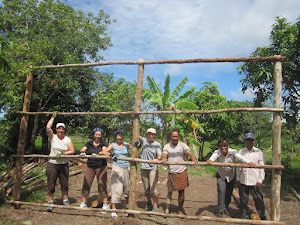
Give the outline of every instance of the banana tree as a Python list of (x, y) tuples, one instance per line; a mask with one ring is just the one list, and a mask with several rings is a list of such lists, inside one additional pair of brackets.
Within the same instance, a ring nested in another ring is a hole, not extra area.
[[(185, 85), (187, 81), (187, 77), (183, 78), (171, 93), (170, 90), (170, 76), (171, 75), (167, 74), (164, 87), (164, 92), (162, 92), (153, 78), (148, 76), (147, 78), (147, 82), (149, 89), (144, 88), (142, 94), (142, 98), (149, 100), (153, 107), (155, 107), (158, 111), (169, 110), (177, 110), (175, 109), (184, 110), (195, 110), (199, 107), (188, 97), (195, 91), (196, 87), (193, 87), (189, 89), (181, 95), (180, 94)], [(168, 139), (168, 129), (167, 116), (163, 114), (160, 116), (163, 124), (165, 141)]]

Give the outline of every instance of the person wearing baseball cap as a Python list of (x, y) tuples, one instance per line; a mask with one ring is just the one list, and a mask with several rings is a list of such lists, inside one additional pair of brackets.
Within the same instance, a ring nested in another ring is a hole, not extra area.
[[(265, 211), (265, 207), (263, 199), (262, 189), (262, 185), (265, 175), (264, 169), (258, 168), (236, 168), (237, 180), (237, 185), (239, 188), (241, 217), (244, 219), (250, 219), (249, 213), (247, 210), (248, 200), (249, 196), (249, 192), (251, 191), (253, 198), (255, 202), (256, 209), (261, 220), (266, 220)], [(239, 152), (242, 156), (248, 160), (253, 162), (257, 165), (265, 165), (265, 160), (263, 152), (259, 149), (253, 146), (256, 142), (255, 137), (253, 133), (246, 133), (244, 141), (245, 141), (246, 147), (240, 150)]]
[[(54, 157), (56, 158), (49, 158), (46, 169), (47, 181), (48, 184), (47, 191), (48, 204), (52, 205), (54, 196), (56, 180), (59, 178), (60, 182), (63, 200), (63, 205), (67, 206), (71, 205), (68, 199), (68, 194), (69, 184), (68, 186), (69, 173), (68, 158), (61, 158), (62, 155), (70, 155), (74, 154), (75, 150), (72, 142), (68, 136), (64, 136), (65, 128), (65, 123), (56, 123), (56, 134), (53, 133), (52, 128), (53, 123), (56, 116), (58, 115), (56, 111), (48, 122), (46, 126), (46, 132), (51, 144), (50, 156)], [(51, 206), (47, 208), (47, 212), (52, 212), (53, 208)]]
[[(141, 171), (141, 176), (144, 187), (144, 190), (147, 198), (147, 202), (145, 208), (146, 211), (151, 211), (158, 212), (158, 193), (156, 188), (158, 181), (158, 169), (157, 164), (158, 160), (160, 160), (162, 155), (161, 146), (155, 139), (156, 135), (156, 130), (153, 128), (148, 128), (147, 131), (147, 139), (140, 136), (139, 139), (141, 146), (139, 143), (135, 143), (136, 148), (142, 146), (141, 151), (141, 159), (148, 160), (152, 160), (152, 163), (140, 163)], [(152, 202), (151, 200), (152, 197)]]

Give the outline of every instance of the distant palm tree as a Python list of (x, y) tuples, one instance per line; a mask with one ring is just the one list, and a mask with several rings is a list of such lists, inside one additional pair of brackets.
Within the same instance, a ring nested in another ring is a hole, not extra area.
[[(149, 89), (144, 88), (142, 93), (142, 97), (150, 101), (154, 107), (156, 107), (157, 111), (172, 110), (177, 110), (175, 109), (184, 110), (195, 110), (199, 107), (188, 97), (194, 92), (196, 88), (195, 86), (191, 88), (179, 96), (180, 93), (187, 81), (187, 77), (180, 81), (180, 82), (170, 94), (170, 76), (168, 73), (165, 81), (164, 92), (162, 93), (154, 79), (154, 78), (147, 76), (147, 82)], [(164, 129), (164, 135), (166, 141), (168, 138), (168, 130), (167, 115), (161, 114), (160, 116), (162, 120)], [(175, 117), (172, 118), (175, 119)]]

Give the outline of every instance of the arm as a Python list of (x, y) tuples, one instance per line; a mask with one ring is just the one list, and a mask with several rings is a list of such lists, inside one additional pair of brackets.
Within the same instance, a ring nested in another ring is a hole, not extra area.
[(68, 149), (65, 153), (64, 151), (64, 155), (73, 155), (75, 152), (75, 150), (74, 146), (72, 142), (71, 141), (68, 145)]
[(211, 164), (212, 162), (217, 161), (215, 160), (219, 157), (218, 150), (215, 150), (211, 156), (206, 162), (207, 164)]
[(163, 162), (167, 162), (168, 158), (168, 154), (167, 153), (163, 153), (162, 156), (162, 160)]
[(108, 145), (110, 146), (104, 148), (103, 146), (103, 150), (98, 154), (103, 155), (109, 155), (111, 150), (113, 149), (113, 144)]
[(153, 159), (153, 163), (155, 164), (163, 157), (161, 156), (163, 155), (159, 154), (156, 159)]
[(196, 165), (198, 162), (196, 159), (196, 158), (192, 152), (190, 151), (187, 152), (187, 153), (191, 159)]
[[(262, 184), (265, 177), (265, 174), (264, 169), (259, 169), (259, 175), (258, 180), (256, 186), (261, 189), (262, 188)], [(262, 152), (260, 152), (258, 161), (258, 165), (265, 165), (265, 161), (264, 156)]]
[(128, 143), (126, 144), (128, 144), (128, 148), (131, 150), (132, 149), (132, 145)]
[(84, 152), (85, 153), (87, 149), (87, 147), (85, 145), (80, 151), (80, 153)]
[(49, 139), (52, 139), (54, 134), (53, 133), (52, 129), (51, 128), (53, 124), (54, 120), (57, 115), (57, 112), (55, 112), (52, 116), (50, 120), (48, 122), (46, 126), (46, 132)]

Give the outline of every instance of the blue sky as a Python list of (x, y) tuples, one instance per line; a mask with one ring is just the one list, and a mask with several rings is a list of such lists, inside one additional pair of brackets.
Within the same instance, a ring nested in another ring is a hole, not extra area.
[[(112, 18), (118, 21), (109, 26), (113, 45), (109, 51), (101, 52), (104, 56), (106, 61), (136, 61), (140, 59), (151, 60), (202, 58), (241, 57), (249, 57), (256, 47), (267, 46), (269, 42), (269, 35), (276, 16), (284, 17), (294, 24), (299, 14), (300, 4), (299, 0), (246, 0), (241, 1), (233, 0), (155, 0), (148, 1), (144, 0), (65, 0), (64, 2), (76, 9), (97, 14), (101, 8)], [(204, 81), (217, 82), (222, 95), (233, 100), (249, 100), (253, 98), (252, 92), (242, 93), (240, 79), (243, 77), (239, 75), (236, 69), (240, 63), (200, 63), (198, 64), (179, 64), (145, 65), (145, 77), (150, 76), (163, 85), (167, 73), (171, 74), (171, 88), (178, 84), (184, 77), (188, 76), (187, 89), (195, 85), (198, 91)], [(137, 80), (138, 65), (116, 65), (112, 66), (98, 67), (99, 71), (113, 73), (117, 77), (122, 77), (129, 81)], [(146, 85), (146, 78), (143, 83)]]

